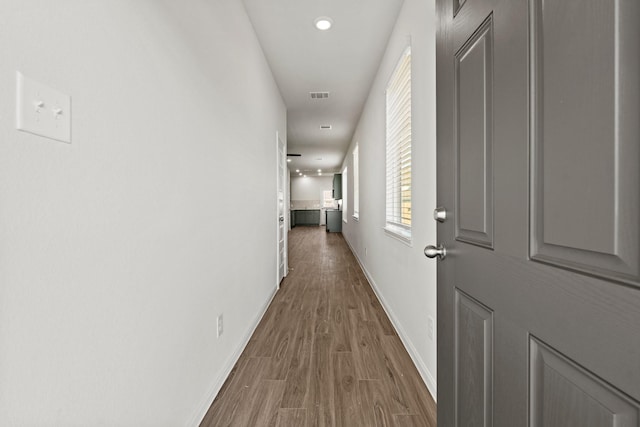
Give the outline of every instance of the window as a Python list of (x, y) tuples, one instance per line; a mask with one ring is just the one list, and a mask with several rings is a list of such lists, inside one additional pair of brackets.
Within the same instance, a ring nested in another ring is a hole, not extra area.
[(347, 206), (347, 178), (348, 168), (344, 167), (346, 168), (342, 171), (342, 202), (343, 200), (342, 212), (343, 222), (347, 222), (348, 213)]
[(353, 151), (353, 211), (353, 215), (355, 219), (359, 219), (359, 146), (357, 142)]
[(386, 92), (386, 220), (385, 229), (406, 240), (410, 240), (411, 236), (412, 203), (411, 192), (411, 76), (411, 48), (407, 47), (397, 65), (388, 84)]
[(333, 198), (333, 191), (331, 190), (324, 190), (323, 193), (323, 207), (327, 209), (331, 209), (335, 208), (335, 202)]

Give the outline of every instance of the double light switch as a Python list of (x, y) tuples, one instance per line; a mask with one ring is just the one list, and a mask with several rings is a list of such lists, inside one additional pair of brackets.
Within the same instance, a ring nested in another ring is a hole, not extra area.
[(25, 76), (17, 71), (17, 129), (60, 141), (70, 143), (71, 139), (71, 100), (70, 96), (48, 87)]

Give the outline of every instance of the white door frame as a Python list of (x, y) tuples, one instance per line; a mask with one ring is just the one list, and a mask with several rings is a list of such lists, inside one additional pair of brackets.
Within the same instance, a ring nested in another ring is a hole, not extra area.
[[(283, 215), (284, 219), (283, 226), (283, 238), (284, 242), (283, 255), (283, 259), (284, 269), (282, 279), (287, 276), (288, 270), (288, 243), (289, 209), (287, 203), (287, 196), (288, 192), (287, 183), (287, 179), (288, 171), (286, 159), (286, 142), (281, 139), (279, 131), (276, 131), (276, 285), (279, 290), (281, 280), (280, 275), (280, 266), (281, 262), (280, 255), (280, 234), (279, 236), (280, 224), (279, 220), (280, 214), (279, 210), (280, 190), (283, 194)], [(282, 154), (280, 154), (280, 148), (282, 144)], [(282, 167), (282, 176), (279, 175)], [(278, 188), (281, 183), (282, 189)]]

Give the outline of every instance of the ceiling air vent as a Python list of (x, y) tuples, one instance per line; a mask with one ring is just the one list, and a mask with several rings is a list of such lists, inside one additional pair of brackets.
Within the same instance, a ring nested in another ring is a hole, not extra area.
[(325, 130), (330, 130), (332, 129), (332, 125), (322, 125), (321, 124), (320, 129)]
[(325, 99), (329, 98), (329, 92), (310, 92), (311, 99)]

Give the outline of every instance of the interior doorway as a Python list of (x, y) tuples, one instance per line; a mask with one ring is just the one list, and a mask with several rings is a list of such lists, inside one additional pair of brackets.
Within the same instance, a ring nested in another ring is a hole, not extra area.
[(286, 185), (287, 179), (286, 154), (285, 143), (276, 131), (277, 155), (277, 239), (277, 286), (279, 287), (282, 280), (287, 274), (287, 239), (288, 223), (286, 214), (288, 210), (286, 206), (286, 196), (287, 190)]

